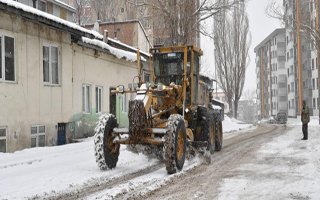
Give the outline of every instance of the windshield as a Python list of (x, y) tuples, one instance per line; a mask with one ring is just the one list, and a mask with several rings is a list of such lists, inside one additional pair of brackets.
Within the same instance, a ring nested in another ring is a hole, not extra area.
[(170, 53), (158, 54), (154, 55), (154, 69), (156, 78), (155, 82), (157, 83), (161, 83), (165, 85), (169, 85), (172, 81), (173, 82), (180, 85), (182, 84), (183, 72), (183, 54), (182, 52), (180, 53)]

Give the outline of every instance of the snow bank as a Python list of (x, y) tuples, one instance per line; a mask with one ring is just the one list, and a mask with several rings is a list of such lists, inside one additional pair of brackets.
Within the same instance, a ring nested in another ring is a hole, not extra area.
[(223, 123), (223, 132), (226, 133), (234, 131), (236, 131), (252, 127), (254, 125), (250, 124), (247, 124), (236, 119), (232, 118), (229, 117), (225, 115)]
[(309, 127), (309, 141), (300, 140), (302, 136), (302, 132), (300, 126), (291, 126), (294, 128), (264, 145), (255, 154), (255, 159), (248, 163), (244, 164), (229, 172), (235, 176), (230, 176), (221, 183), (219, 199), (271, 199), (319, 199), (320, 195), (320, 134), (320, 125), (313, 125)]
[(0, 153), (0, 199), (16, 199), (31, 198), (37, 196), (42, 196), (48, 194), (57, 194), (62, 191), (75, 190), (89, 184), (103, 182), (113, 178), (125, 175), (139, 170), (155, 164), (158, 160), (149, 160), (146, 156), (134, 154), (126, 150), (126, 146), (122, 146), (118, 164), (114, 170), (100, 171), (95, 161), (93, 140), (91, 137), (90, 140), (85, 142), (60, 146), (36, 148), (27, 149), (13, 153)]
[[(288, 118), (288, 125), (301, 126), (302, 124), (301, 120), (301, 116), (296, 117), (298, 118)], [(307, 124), (310, 126), (318, 126), (319, 124), (319, 117), (317, 116), (311, 116), (310, 118), (310, 122)]]

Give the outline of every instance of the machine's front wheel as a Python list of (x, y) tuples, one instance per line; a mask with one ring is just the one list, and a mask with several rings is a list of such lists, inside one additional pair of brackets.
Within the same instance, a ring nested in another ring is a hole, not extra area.
[(95, 153), (96, 161), (100, 169), (102, 170), (115, 168), (118, 161), (120, 145), (118, 144), (113, 143), (113, 141), (115, 137), (113, 134), (113, 129), (118, 126), (117, 125), (117, 121), (114, 115), (110, 114), (105, 114), (107, 115), (102, 115), (99, 119), (99, 121), (95, 129), (94, 143), (95, 145)]
[(174, 114), (169, 117), (167, 124), (168, 130), (166, 136), (165, 134), (164, 149), (164, 157), (167, 173), (170, 174), (176, 173), (177, 170), (182, 170), (185, 160), (187, 144), (186, 129), (183, 117), (182, 116), (177, 114)]

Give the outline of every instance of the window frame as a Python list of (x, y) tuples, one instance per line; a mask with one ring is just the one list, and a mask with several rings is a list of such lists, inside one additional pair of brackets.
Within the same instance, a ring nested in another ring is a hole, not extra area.
[(98, 114), (102, 112), (103, 106), (103, 86), (97, 86), (95, 87), (96, 97), (95, 95), (96, 99), (96, 113)]
[[(61, 61), (60, 54), (60, 49), (58, 44), (48, 42), (44, 42), (42, 45), (42, 82), (47, 86), (61, 86), (61, 68), (60, 59)], [(58, 83), (54, 83), (53, 84), (52, 62), (52, 48), (57, 48), (57, 63), (58, 79)], [(49, 81), (45, 81), (44, 78), (45, 77), (44, 70), (44, 52), (43, 52), (45, 47), (47, 47), (49, 50), (48, 60), (49, 66), (48, 71)]]
[[(91, 96), (91, 86), (93, 85), (89, 84), (82, 84), (82, 112), (86, 114), (90, 114), (92, 109), (91, 108), (91, 101), (92, 103)], [(89, 91), (89, 93), (88, 94), (85, 92)], [(85, 98), (88, 97), (88, 99)], [(88, 103), (88, 105), (85, 104)], [(89, 108), (88, 109), (88, 110), (85, 109)], [(88, 90), (87, 88), (88, 86)]]
[[(47, 12), (47, 3), (45, 1), (41, 0), (37, 1), (37, 9), (43, 12)], [(43, 3), (45, 10), (40, 9), (40, 3)]]
[[(32, 125), (30, 129), (30, 133), (31, 135), (30, 137), (31, 141), (30, 139), (31, 145), (30, 143), (31, 148), (39, 147), (43, 147), (46, 146), (46, 126), (44, 125)], [(40, 146), (39, 143), (39, 138), (40, 136), (44, 136), (44, 146)], [(32, 139), (36, 139), (36, 146), (32, 146)], [(32, 133), (32, 128), (37, 128), (37, 132), (36, 133)], [(40, 127), (44, 127), (44, 132), (40, 132)]]
[[(16, 38), (11, 34), (4, 32), (0, 32), (0, 41), (1, 55), (0, 53), (1, 63), (0, 69), (1, 71), (2, 77), (0, 77), (0, 82), (15, 83), (17, 82), (16, 77)], [(13, 49), (14, 53), (13, 60), (14, 80), (6, 80), (5, 73), (5, 67), (6, 69), (5, 62), (5, 37), (8, 37), (13, 39)]]
[(1, 152), (4, 153), (8, 152), (7, 149), (7, 145), (8, 147), (7, 142), (7, 137), (8, 133), (7, 135), (8, 129), (6, 126), (0, 126), (0, 129), (4, 129), (5, 131), (5, 136), (0, 136), (0, 140), (5, 140), (5, 152)]

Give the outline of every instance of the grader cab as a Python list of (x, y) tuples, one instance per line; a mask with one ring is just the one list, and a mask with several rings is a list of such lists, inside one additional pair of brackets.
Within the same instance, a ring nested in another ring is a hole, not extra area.
[(112, 91), (112, 94), (121, 95), (129, 93), (134, 94), (135, 98), (129, 101), (128, 118), (128, 127), (120, 127), (114, 114), (105, 114), (101, 116), (95, 130), (96, 134), (94, 140), (96, 161), (100, 169), (111, 169), (116, 167), (120, 151), (120, 145), (128, 145), (132, 147), (139, 145), (155, 151), (164, 160), (167, 172), (170, 174), (182, 169), (185, 161), (187, 152), (191, 149), (205, 148), (207, 152), (220, 151), (222, 146), (222, 111), (221, 107), (212, 104), (212, 93), (206, 81), (201, 79), (199, 72), (199, 62), (202, 51), (192, 46), (180, 46), (176, 47), (164, 47), (154, 48), (150, 50), (152, 57), (152, 64), (150, 68), (151, 76), (151, 83), (143, 83), (140, 77), (137, 89), (119, 87)]

